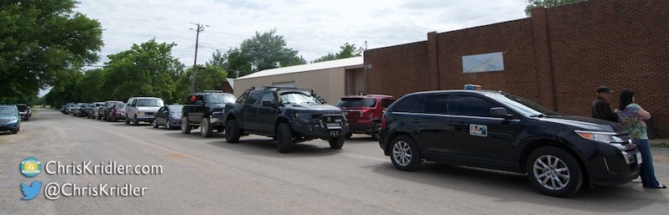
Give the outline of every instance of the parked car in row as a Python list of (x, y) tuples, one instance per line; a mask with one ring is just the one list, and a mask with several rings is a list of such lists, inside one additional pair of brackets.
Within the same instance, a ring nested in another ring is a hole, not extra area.
[(86, 116), (88, 113), (88, 109), (89, 109), (91, 105), (88, 103), (78, 103), (74, 110), (73, 116), (80, 117)]
[(4, 132), (8, 131), (12, 134), (16, 134), (20, 131), (21, 123), (21, 116), (18, 107), (15, 105), (0, 105), (0, 131)]
[(110, 110), (113, 105), (117, 103), (123, 103), (122, 101), (108, 100), (110, 101), (105, 101), (104, 105), (98, 110), (98, 120), (103, 120), (107, 121), (109, 116)]
[(29, 120), (32, 116), (32, 112), (31, 107), (25, 104), (18, 104), (16, 105), (20, 113), (21, 117), (22, 120), (29, 121)]
[(64, 105), (61, 111), (62, 113), (67, 115), (68, 114), (72, 113), (73, 108), (77, 107), (75, 103), (68, 103)]
[(91, 108), (88, 109), (88, 112), (87, 117), (90, 119), (97, 119), (99, 113), (99, 109), (103, 106), (104, 106), (104, 102), (95, 102), (91, 104)]
[(366, 95), (343, 96), (337, 104), (337, 107), (341, 108), (349, 123), (349, 132), (344, 136), (348, 139), (354, 134), (363, 134), (370, 135), (374, 140), (378, 140), (382, 116), (386, 108), (390, 106), (397, 98), (387, 95), (375, 95), (370, 94)]
[(524, 98), (498, 91), (474, 90), (442, 90), (413, 93), (403, 96), (387, 108), (381, 122), (382, 128), (379, 140), (380, 147), (396, 168), (405, 171), (415, 170), (423, 160), (526, 174), (531, 184), (542, 193), (550, 196), (565, 197), (573, 195), (583, 186), (604, 186), (628, 183), (639, 175), (640, 153), (632, 142), (628, 133), (620, 124), (596, 119), (573, 116), (565, 116)]
[(109, 110), (109, 115), (107, 118), (108, 120), (106, 121), (110, 121), (115, 122), (119, 120), (125, 120), (125, 110), (126, 104), (121, 102), (116, 102), (118, 103), (114, 103)]
[(174, 128), (180, 128), (182, 123), (182, 116), (181, 118), (182, 113), (183, 105), (165, 105), (159, 109), (156, 113), (154, 117), (153, 124), (152, 122), (154, 128), (158, 128), (163, 125), (167, 130), (171, 130)]
[(129, 124), (132, 122), (133, 125), (137, 125), (141, 122), (147, 122), (151, 123), (153, 121), (155, 113), (162, 107), (164, 106), (164, 102), (161, 98), (153, 97), (133, 97), (128, 100), (128, 104), (125, 108), (125, 123)]
[(192, 94), (188, 96), (183, 107), (182, 114), (183, 125), (181, 123), (182, 133), (189, 134), (193, 128), (201, 128), (201, 136), (205, 137), (209, 137), (214, 131), (221, 132), (225, 131), (224, 116), (224, 111), (227, 104), (233, 103), (237, 100), (234, 95), (220, 91), (213, 90)]
[(289, 87), (279, 87), (268, 86), (261, 88), (252, 88), (248, 90), (233, 103), (226, 105), (225, 111), (226, 139), (227, 143), (238, 143), (242, 134), (253, 134), (276, 138), (278, 151), (282, 153), (289, 152), (295, 143), (316, 139), (328, 140), (331, 149), (341, 149), (344, 144), (345, 139), (344, 135), (349, 131), (349, 125), (340, 108), (328, 104), (309, 89), (301, 89)]

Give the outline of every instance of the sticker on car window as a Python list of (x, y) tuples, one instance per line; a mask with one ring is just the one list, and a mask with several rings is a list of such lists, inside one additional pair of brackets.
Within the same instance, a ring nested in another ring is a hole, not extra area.
[(486, 125), (482, 125), (470, 124), (470, 135), (475, 136), (487, 137), (487, 127)]

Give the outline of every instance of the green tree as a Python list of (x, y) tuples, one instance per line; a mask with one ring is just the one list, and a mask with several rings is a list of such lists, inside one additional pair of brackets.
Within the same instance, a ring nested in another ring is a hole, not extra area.
[(65, 86), (70, 84), (73, 74), (78, 72), (83, 65), (97, 62), (99, 57), (97, 53), (103, 45), (101, 24), (97, 21), (89, 18), (80, 13), (73, 11), (77, 3), (73, 0), (15, 0), (0, 2), (0, 45), (0, 88), (0, 100), (21, 102), (36, 96), (40, 89), (52, 86), (57, 90), (63, 90)]
[(357, 47), (353, 44), (345, 43), (344, 45), (340, 46), (340, 51), (336, 53), (328, 53), (328, 54), (317, 59), (313, 61), (313, 63), (327, 61), (339, 59), (342, 59), (361, 56), (364, 49), (361, 47)]
[[(221, 66), (224, 70), (228, 71), (228, 78), (236, 78), (238, 74), (240, 77), (246, 75), (250, 74), (252, 72), (250, 59), (243, 54), (239, 48), (231, 48), (224, 53), (218, 55), (216, 54), (221, 52), (217, 50), (217, 53), (214, 53), (213, 58), (208, 64), (212, 64)], [(239, 72), (239, 74), (236, 73)]]
[(252, 72), (282, 67), (304, 64), (307, 62), (302, 58), (297, 56), (298, 51), (287, 47), (283, 36), (276, 34), (276, 28), (262, 33), (257, 32), (254, 37), (244, 40), (240, 46), (240, 52), (243, 57), (243, 60), (247, 60), (250, 64)]
[(86, 102), (92, 102), (101, 101), (104, 97), (104, 92), (100, 88), (100, 83), (102, 83), (104, 79), (105, 74), (105, 70), (101, 68), (97, 68), (99, 69), (86, 70), (82, 79), (78, 85), (77, 88), (81, 90), (81, 101)]
[[(207, 63), (205, 66), (200, 65), (196, 66), (199, 68), (196, 73), (194, 82), (195, 92), (201, 92), (205, 90), (221, 90), (223, 85), (227, 82), (228, 73), (220, 66)], [(190, 68), (185, 71), (183, 76), (177, 81), (176, 101), (181, 103), (190, 93), (191, 77), (193, 70), (194, 69)]]
[(534, 8), (539, 7), (543, 7), (548, 8), (563, 5), (585, 1), (587, 0), (527, 0), (527, 5), (525, 9), (526, 14), (527, 16), (531, 16), (531, 10)]
[(102, 84), (101, 89), (106, 95), (106, 99), (125, 100), (131, 97), (139, 95), (161, 97), (168, 103), (174, 102), (175, 80), (183, 74), (183, 66), (171, 53), (172, 48), (177, 45), (174, 43), (157, 43), (154, 38), (147, 42), (132, 45), (131, 49), (114, 54), (108, 56), (109, 60), (105, 66), (106, 70)]

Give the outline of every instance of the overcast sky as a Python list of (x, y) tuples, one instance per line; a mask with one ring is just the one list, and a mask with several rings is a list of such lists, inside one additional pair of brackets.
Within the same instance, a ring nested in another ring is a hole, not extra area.
[(103, 38), (105, 45), (102, 50), (100, 66), (107, 61), (106, 56), (128, 49), (134, 43), (138, 44), (154, 38), (160, 42), (174, 42), (178, 45), (173, 50), (173, 55), (186, 65), (193, 65), (196, 32), (189, 29), (195, 27), (191, 22), (210, 25), (200, 35), (200, 47), (198, 55), (198, 63), (209, 60), (213, 51), (219, 49), (224, 51), (232, 47), (238, 47), (244, 39), (254, 36), (256, 31), (263, 32), (277, 27), (277, 34), (283, 35), (288, 47), (295, 49), (309, 62), (331, 52), (336, 52), (345, 41), (363, 47), (366, 40), (369, 49), (425, 40), (427, 32), (433, 31), (442, 32), (524, 18), (525, 0), (330, 0), (80, 0), (77, 11), (101, 22), (104, 31)]
[[(190, 22), (210, 25), (200, 35), (200, 46), (198, 56), (198, 63), (203, 63), (209, 60), (216, 49), (224, 51), (240, 45), (243, 40), (254, 36), (256, 31), (261, 32), (276, 28), (278, 35), (283, 35), (288, 47), (298, 50), (298, 54), (308, 61), (312, 61), (330, 52), (336, 52), (342, 44), (348, 42), (363, 48), (366, 40), (369, 49), (427, 40), (426, 33), (432, 31), (443, 32), (523, 18), (526, 0), (332, 0), (81, 0), (76, 10), (93, 19), (97, 19), (102, 24), (104, 45), (100, 54), (102, 60), (95, 65), (103, 65), (108, 55), (129, 49), (133, 43), (139, 44), (154, 38), (160, 42), (174, 42), (178, 45), (173, 50), (173, 55), (187, 66), (192, 66), (194, 57), (196, 31), (190, 29), (196, 27)], [(46, 93), (49, 89), (40, 91), (40, 97)]]

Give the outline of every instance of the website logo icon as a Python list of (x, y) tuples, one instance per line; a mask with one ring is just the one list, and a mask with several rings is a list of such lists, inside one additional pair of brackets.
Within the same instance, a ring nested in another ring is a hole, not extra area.
[(21, 173), (25, 176), (31, 178), (37, 176), (41, 171), (41, 166), (42, 168), (40, 161), (33, 157), (27, 157), (21, 162), (20, 169)]

